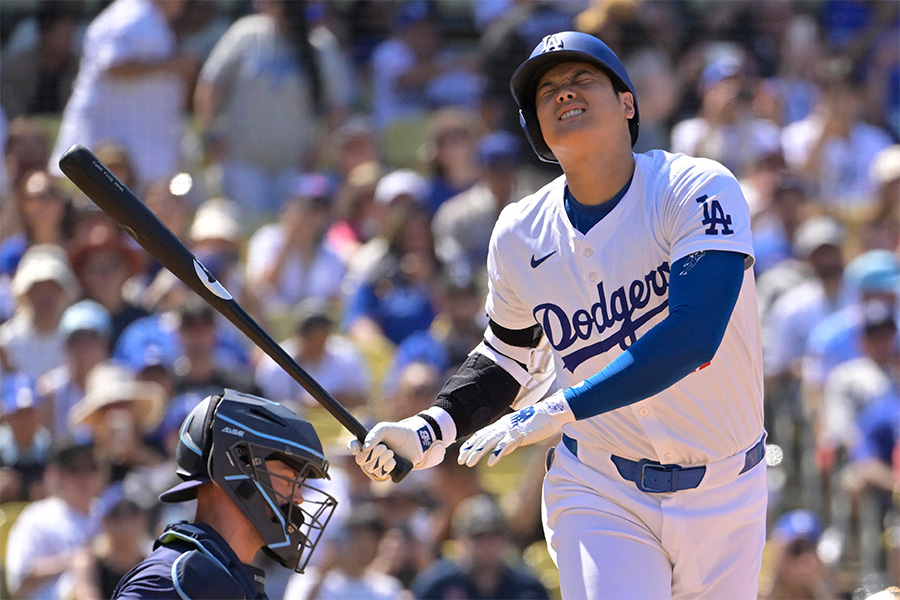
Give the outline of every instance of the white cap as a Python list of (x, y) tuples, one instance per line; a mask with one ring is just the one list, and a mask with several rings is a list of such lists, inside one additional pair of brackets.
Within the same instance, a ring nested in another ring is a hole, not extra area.
[(68, 264), (68, 258), (61, 247), (50, 244), (34, 245), (27, 250), (21, 258), (11, 283), (12, 292), (17, 298), (25, 295), (36, 283), (44, 281), (56, 281), (67, 294), (73, 297), (78, 293), (78, 283)]
[(427, 182), (421, 175), (410, 169), (399, 169), (385, 175), (377, 184), (374, 195), (375, 202), (381, 204), (389, 204), (401, 195), (407, 195), (419, 202), (424, 202), (429, 186)]
[(811, 253), (821, 246), (830, 245), (840, 248), (844, 241), (844, 229), (841, 223), (832, 217), (824, 216), (814, 216), (803, 221), (798, 228), (794, 244), (794, 248), (797, 255), (803, 258), (809, 257)]
[(236, 203), (230, 200), (222, 198), (213, 198), (202, 203), (198, 208), (191, 226), (189, 234), (194, 241), (209, 240), (224, 240), (234, 242), (239, 242), (241, 237), (241, 230), (239, 220), (240, 209)]

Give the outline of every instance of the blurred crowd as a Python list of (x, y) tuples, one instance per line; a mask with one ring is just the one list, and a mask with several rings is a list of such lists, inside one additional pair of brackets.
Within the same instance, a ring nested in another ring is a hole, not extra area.
[(18, 598), (107, 598), (121, 575), (145, 556), (162, 525), (193, 516), (159, 504), (155, 496), (174, 482), (174, 447), (182, 420), (201, 399), (230, 387), (284, 403), (316, 424), (333, 467), (329, 490), (340, 502), (324, 546), (305, 575), (291, 574), (260, 556), (271, 598), (541, 598), (558, 596), (558, 582), (543, 541), (540, 522), (541, 448), (524, 448), (492, 469), (459, 467), (454, 459), (395, 484), (371, 484), (345, 450), (348, 437), (296, 382), (131, 240), (62, 175), (56, 161), (71, 144), (85, 144), (150, 207), (297, 362), (364, 423), (403, 418), (430, 405), (441, 385), (480, 340), (484, 329), (485, 262), (491, 229), (501, 209), (561, 174), (557, 166), (538, 162), (522, 133), (508, 86), (511, 73), (545, 34), (573, 28), (600, 36), (622, 58), (637, 90), (642, 116), (637, 152), (656, 148), (716, 159), (738, 176), (753, 214), (756, 280), (763, 328), (771, 526), (760, 588), (762, 598), (862, 598), (900, 583), (900, 68), (900, 4), (891, 0), (332, 0), (5, 0), (0, 25), (0, 138), (4, 152), (0, 193), (0, 596)]

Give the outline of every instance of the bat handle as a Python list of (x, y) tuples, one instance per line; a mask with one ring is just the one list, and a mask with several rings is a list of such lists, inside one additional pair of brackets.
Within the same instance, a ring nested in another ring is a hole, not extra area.
[(395, 467), (391, 472), (391, 478), (394, 483), (398, 483), (404, 479), (409, 474), (413, 468), (411, 461), (399, 455), (395, 452), (394, 456), (396, 463)]

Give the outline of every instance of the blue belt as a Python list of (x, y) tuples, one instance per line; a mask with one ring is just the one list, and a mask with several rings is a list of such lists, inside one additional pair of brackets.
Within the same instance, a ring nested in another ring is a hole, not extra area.
[[(706, 473), (706, 466), (683, 467), (678, 465), (663, 464), (646, 459), (635, 461), (613, 455), (611, 459), (620, 475), (625, 479), (634, 482), (639, 490), (652, 493), (674, 492), (698, 487)], [(761, 440), (746, 452), (744, 466), (739, 474), (746, 472), (758, 464), (765, 455), (765, 448), (764, 439)], [(564, 446), (577, 457), (577, 440), (563, 434), (562, 439)]]

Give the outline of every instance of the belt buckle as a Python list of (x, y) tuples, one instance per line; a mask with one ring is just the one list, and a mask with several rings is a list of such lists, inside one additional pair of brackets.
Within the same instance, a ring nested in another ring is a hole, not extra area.
[[(678, 471), (683, 468), (678, 465), (664, 465), (660, 463), (646, 459), (641, 459), (638, 463), (639, 475), (635, 483), (639, 490), (645, 492), (654, 493), (673, 492), (677, 490), (676, 480)], [(666, 488), (651, 488), (646, 485), (646, 473), (648, 469), (655, 471), (670, 473), (671, 475)]]

